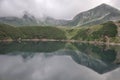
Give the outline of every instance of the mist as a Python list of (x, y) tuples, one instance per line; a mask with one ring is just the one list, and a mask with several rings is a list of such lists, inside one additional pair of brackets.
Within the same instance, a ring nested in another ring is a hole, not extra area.
[(13, 16), (22, 17), (25, 11), (26, 11), (31, 14), (34, 15), (34, 16), (39, 18), (48, 16), (51, 17), (58, 19), (71, 19), (77, 14), (83, 11), (85, 11), (95, 7), (103, 3), (109, 4), (110, 5), (118, 9), (120, 9), (120, 1), (118, 0), (0, 0), (0, 17), (9, 16)]

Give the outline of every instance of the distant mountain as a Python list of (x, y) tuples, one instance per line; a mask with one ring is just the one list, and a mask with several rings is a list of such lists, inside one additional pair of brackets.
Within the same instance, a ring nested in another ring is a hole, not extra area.
[(34, 16), (26, 12), (25, 13), (22, 18), (14, 17), (2, 17), (0, 18), (0, 22), (8, 24), (15, 26), (27, 26), (38, 25), (38, 23), (40, 23)]
[(66, 20), (59, 20), (49, 17), (45, 17), (42, 19), (37, 18), (27, 12), (25, 12), (23, 16), (21, 17), (23, 18), (13, 17), (9, 16), (11, 17), (0, 17), (0, 22), (2, 23), (9, 24), (15, 26), (39, 26), (37, 25), (46, 26), (54, 26), (65, 25), (67, 25), (65, 24), (69, 22)]
[(49, 26), (66, 26), (70, 23), (69, 22), (68, 20), (60, 20), (49, 17), (46, 17), (44, 20), (44, 21), (39, 20), (44, 24), (42, 25)]
[(105, 4), (102, 4), (94, 8), (84, 12), (80, 13), (77, 15), (71, 20), (60, 20), (49, 17), (45, 17), (42, 21), (42, 19), (38, 19), (36, 18), (32, 15), (26, 12), (23, 16), (22, 18), (12, 17), (2, 17), (0, 18), (0, 22), (8, 23), (8, 24), (20, 26), (31, 26), (36, 25), (34, 26), (38, 25), (49, 26), (81, 26), (92, 25), (99, 24), (109, 21), (113, 21), (120, 20), (120, 11), (117, 9), (109, 5)]
[(120, 18), (120, 11), (118, 9), (114, 8), (113, 7), (106, 4), (102, 4), (92, 9), (81, 13), (75, 16), (71, 22), (70, 21), (70, 25), (75, 25), (73, 26), (79, 25), (77, 26), (84, 25), (91, 25), (103, 23), (109, 21), (119, 20)]

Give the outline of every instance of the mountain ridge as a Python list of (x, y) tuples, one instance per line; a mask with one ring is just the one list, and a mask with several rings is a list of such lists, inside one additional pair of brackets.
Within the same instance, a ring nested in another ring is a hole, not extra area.
[(111, 21), (120, 20), (120, 10), (117, 9), (109, 5), (105, 4), (102, 4), (98, 6), (87, 11), (82, 12), (78, 14), (74, 17), (73, 18), (72, 20), (65, 20), (55, 19), (51, 17), (47, 17), (43, 19), (45, 20), (39, 19), (30, 14), (26, 12), (25, 13), (22, 18), (14, 17), (0, 17), (0, 22), (6, 23), (11, 25), (20, 26), (36, 26), (40, 25), (45, 26), (87, 26), (99, 24), (109, 21)]
[[(73, 19), (72, 23), (73, 21), (73, 23), (76, 22), (75, 26), (76, 25), (82, 25), (80, 26), (87, 24), (89, 24), (94, 21), (98, 21), (102, 19), (102, 18), (106, 18), (106, 16), (108, 16), (112, 14), (113, 14), (112, 18), (113, 16), (114, 18), (114, 14), (119, 14), (117, 17), (119, 16), (119, 20), (120, 18), (120, 11), (117, 9), (113, 7), (106, 4), (102, 4), (98, 6), (87, 11), (85, 11), (76, 15)], [(113, 20), (109, 18), (110, 19), (105, 19), (102, 21), (96, 23), (96, 24), (99, 23), (104, 23), (105, 22)], [(116, 20), (118, 20), (117, 18)]]

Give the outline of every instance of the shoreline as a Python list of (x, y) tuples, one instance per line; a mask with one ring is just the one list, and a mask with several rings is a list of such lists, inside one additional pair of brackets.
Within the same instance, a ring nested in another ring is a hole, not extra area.
[(53, 42), (71, 42), (75, 43), (73, 42), (80, 43), (85, 43), (99, 45), (120, 45), (120, 43), (111, 42), (109, 43), (104, 42), (100, 41), (87, 41), (75, 40), (71, 40), (57, 39), (24, 39), (16, 40), (8, 39), (6, 40), (0, 40), (0, 42), (41, 42), (39, 41), (44, 42), (48, 42), (46, 41)]

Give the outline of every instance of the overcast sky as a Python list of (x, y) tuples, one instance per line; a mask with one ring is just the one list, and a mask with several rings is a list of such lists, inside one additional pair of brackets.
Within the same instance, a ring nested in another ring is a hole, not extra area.
[(20, 16), (18, 17), (22, 16), (24, 11), (26, 11), (33, 15), (37, 17), (41, 17), (48, 16), (59, 19), (71, 19), (77, 14), (83, 11), (89, 10), (90, 9), (103, 3), (105, 3), (113, 6), (119, 9), (120, 9), (120, 0), (0, 0), (0, 16)]

